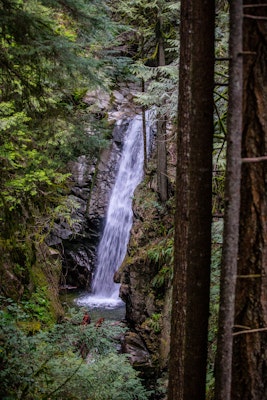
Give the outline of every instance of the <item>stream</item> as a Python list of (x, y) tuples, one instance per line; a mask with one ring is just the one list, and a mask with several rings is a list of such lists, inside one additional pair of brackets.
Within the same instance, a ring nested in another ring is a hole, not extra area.
[(105, 320), (114, 321), (123, 321), (125, 318), (125, 305), (122, 301), (114, 307), (98, 306), (92, 306), (89, 304), (79, 304), (78, 299), (86, 297), (88, 294), (87, 292), (83, 292), (79, 293), (77, 299), (77, 292), (72, 293), (68, 291), (69, 292), (62, 293), (60, 296), (61, 303), (68, 308), (75, 308), (80, 309), (81, 307), (84, 311), (89, 309), (91, 318), (93, 323), (97, 321), (100, 318), (105, 318)]

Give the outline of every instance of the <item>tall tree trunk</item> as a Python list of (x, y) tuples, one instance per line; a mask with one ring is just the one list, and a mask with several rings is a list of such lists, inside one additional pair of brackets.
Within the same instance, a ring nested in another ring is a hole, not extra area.
[(267, 1), (256, 1), (252, 2), (246, 0), (245, 2), (249, 7), (244, 6), (244, 62), (243, 129), (242, 152), (243, 161), (242, 174), (240, 227), (240, 237), (236, 299), (236, 307), (233, 360), (232, 399), (253, 400), (260, 400), (267, 399), (267, 219), (267, 199), (266, 195), (267, 173), (267, 161), (256, 157), (267, 156), (267, 91), (266, 70), (267, 48), (267, 28), (266, 24), (267, 12)]
[[(167, 166), (167, 159), (166, 136), (166, 116), (160, 116), (157, 125), (157, 182), (159, 197), (162, 202), (166, 202), (168, 199), (168, 189)], [(164, 40), (162, 34), (162, 17), (159, 17), (157, 27), (158, 49), (158, 66), (165, 66), (165, 59)]]
[[(144, 105), (142, 108), (142, 118), (143, 136), (143, 140), (144, 158), (144, 174), (146, 174), (147, 170), (147, 137), (146, 120), (146, 116), (145, 112), (146, 110)], [(142, 93), (145, 93), (145, 83), (143, 78), (142, 81)]]
[(160, 199), (164, 204), (168, 199), (168, 188), (167, 165), (167, 160), (166, 137), (166, 119), (163, 115), (157, 122), (157, 157), (157, 188)]
[[(142, 106), (142, 121), (143, 135), (143, 139), (144, 159), (144, 175), (146, 174), (147, 170), (147, 138), (146, 119), (146, 113), (145, 115), (146, 107), (144, 106)], [(140, 45), (141, 58), (143, 59), (144, 55), (144, 38), (145, 37), (141, 36)], [(145, 82), (143, 78), (141, 80), (141, 87), (142, 93), (145, 93)]]
[(209, 312), (210, 255), (211, 241), (211, 195), (212, 161), (213, 117), (214, 32), (214, 0), (181, 0), (181, 40), (179, 92), (178, 127), (178, 155), (177, 159), (175, 234), (174, 267), (171, 333), (171, 345), (169, 369), (169, 377), (168, 400), (205, 400), (207, 343), (207, 332)]
[(229, 93), (227, 135), (227, 161), (225, 191), (225, 205), (224, 234), (222, 260), (220, 292), (220, 303), (217, 352), (216, 361), (216, 385), (215, 383), (216, 400), (230, 400), (231, 396), (232, 360), (234, 313), (235, 292), (237, 267), (239, 224), (240, 200), (241, 170), (241, 149), (242, 127), (242, 17), (242, 0), (237, 0), (230, 3), (230, 45), (229, 49), (230, 61), (230, 66)]

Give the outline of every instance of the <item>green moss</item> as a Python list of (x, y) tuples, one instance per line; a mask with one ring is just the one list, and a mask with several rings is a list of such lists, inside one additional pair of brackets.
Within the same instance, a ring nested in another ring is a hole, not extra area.
[(41, 325), (40, 321), (36, 320), (31, 320), (33, 321), (19, 321), (17, 322), (17, 326), (24, 332), (28, 335), (29, 334), (35, 334), (41, 330)]
[(42, 324), (48, 325), (56, 321), (63, 312), (58, 296), (58, 285), (60, 270), (60, 265), (58, 260), (50, 260), (47, 253), (48, 249), (46, 248), (42, 250), (46, 252), (46, 257), (43, 257), (42, 261), (33, 265), (30, 269), (30, 277), (32, 288), (29, 299), (27, 302), (29, 312), (31, 310), (32, 315), (42, 322)]
[[(37, 320), (43, 325), (49, 325), (57, 320), (63, 313), (58, 297), (58, 284), (61, 265), (59, 258), (55, 258), (55, 255), (50, 255), (48, 247), (40, 241), (36, 242), (24, 232), (20, 231), (17, 235), (14, 230), (6, 233), (7, 238), (1, 237), (0, 246), (0, 250), (3, 256), (0, 262), (0, 295), (11, 298), (15, 301), (22, 304), (24, 309), (32, 316), (33, 321)], [(17, 240), (18, 235), (22, 236), (22, 240)]]

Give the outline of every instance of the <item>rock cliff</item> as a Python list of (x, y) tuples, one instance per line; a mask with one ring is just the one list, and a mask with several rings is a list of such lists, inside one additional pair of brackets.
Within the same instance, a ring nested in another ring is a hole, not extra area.
[[(126, 305), (126, 319), (133, 334), (125, 336), (125, 346), (126, 352), (136, 354), (132, 360), (133, 364), (144, 371), (150, 376), (156, 376), (166, 369), (168, 361), (170, 329), (171, 295), (172, 255), (173, 236), (172, 227), (172, 214), (170, 204), (163, 207), (158, 203), (156, 192), (150, 186), (146, 179), (139, 187), (135, 194), (134, 209), (135, 219), (131, 233), (131, 237), (128, 248), (128, 254), (119, 270), (115, 276), (116, 281), (121, 284), (120, 289), (120, 295)], [(132, 335), (135, 335), (135, 343), (137, 343), (137, 336), (142, 344), (142, 353), (135, 353)]]

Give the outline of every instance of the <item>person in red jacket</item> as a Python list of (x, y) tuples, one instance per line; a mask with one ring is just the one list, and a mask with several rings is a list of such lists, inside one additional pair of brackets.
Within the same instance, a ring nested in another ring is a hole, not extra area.
[(83, 325), (87, 325), (91, 323), (91, 318), (88, 312), (89, 311), (86, 311), (83, 317), (82, 324)]

